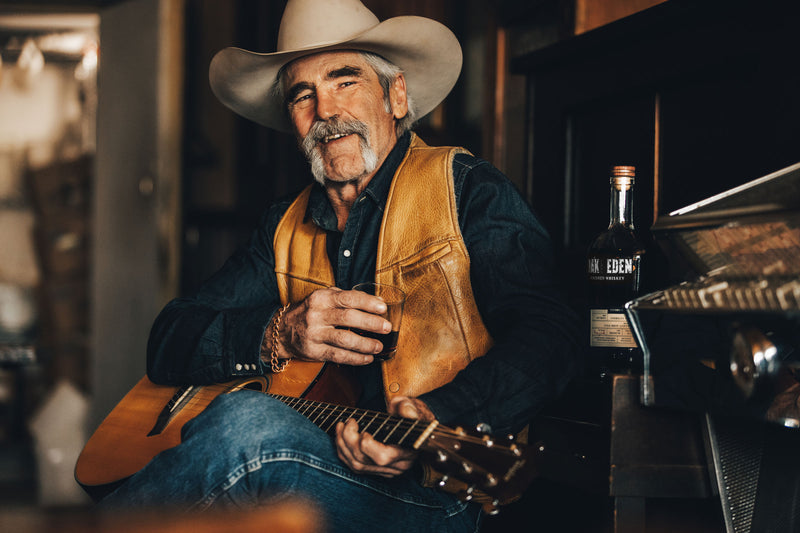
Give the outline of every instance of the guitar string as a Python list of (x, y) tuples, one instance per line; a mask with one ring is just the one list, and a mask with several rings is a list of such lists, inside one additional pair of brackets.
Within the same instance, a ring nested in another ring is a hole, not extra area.
[[(396, 430), (402, 430), (406, 433), (395, 442), (402, 444), (409, 436), (415, 437), (419, 436), (427, 425), (408, 436), (415, 425), (419, 424), (419, 420), (392, 415), (379, 411), (372, 411), (356, 407), (350, 407), (289, 396), (266, 393), (268, 395), (288, 405), (298, 411), (302, 408), (307, 411), (310, 407), (314, 407), (312, 413), (302, 412), (307, 417), (315, 416), (314, 411), (320, 410), (316, 415), (317, 419), (324, 415), (325, 419), (317, 424), (325, 431), (331, 431), (336, 422), (356, 418), (360, 428), (364, 417), (372, 415), (361, 431), (369, 431), (377, 439), (384, 438), (383, 443), (387, 441)], [(193, 412), (201, 411), (220, 393), (203, 387), (189, 400), (183, 409)], [(440, 437), (456, 438), (461, 441), (476, 444), (485, 444), (485, 439), (465, 432), (460, 432), (445, 426), (437, 426), (431, 434)], [(390, 420), (395, 420), (394, 427), (388, 434), (382, 436), (378, 434)], [(384, 421), (377, 429), (369, 430), (370, 426), (379, 420)], [(335, 415), (334, 422), (326, 427), (322, 427), (332, 415)], [(503, 444), (492, 443), (495, 448), (509, 448)], [(300, 409), (294, 406), (301, 405)], [(519, 447), (519, 443), (514, 444)]]
[[(317, 409), (321, 409), (316, 417), (326, 414), (326, 420), (332, 415), (336, 415), (335, 422), (346, 420), (345, 416), (349, 414), (351, 419), (355, 415), (360, 414), (359, 421), (366, 415), (374, 415), (361, 431), (370, 431), (377, 438), (378, 433), (389, 420), (396, 420), (395, 427), (388, 435), (381, 437), (387, 439), (397, 429), (403, 429), (408, 430), (420, 422), (416, 419), (411, 419), (377, 411), (371, 411), (359, 408), (343, 406), (281, 395), (268, 394), (299, 411), (309, 419)], [(462, 441), (478, 444), (485, 443), (484, 436), (480, 437), (460, 432), (444, 426), (439, 426), (431, 433), (438, 436), (457, 438)], [(375, 430), (368, 429), (371, 424), (380, 419), (385, 419), (381, 425)], [(297, 406), (299, 403), (302, 409), (314, 408), (311, 413), (302, 412)], [(342, 410), (342, 414), (337, 414), (337, 410)], [(506, 448), (502, 444), (497, 448)], [(396, 442), (402, 442), (401, 438)], [(420, 434), (424, 428), (419, 430)]]
[[(421, 421), (393, 415), (378, 411), (372, 411), (360, 408), (344, 406), (289, 396), (266, 393), (268, 395), (297, 410), (301, 409), (294, 406), (299, 404), (305, 410), (314, 407), (311, 413), (301, 412), (310, 419), (318, 409), (317, 418), (324, 414), (325, 418), (321, 423), (313, 422), (321, 427), (331, 416), (335, 414), (334, 422), (322, 430), (328, 431), (332, 429), (336, 422), (356, 417), (360, 427), (365, 416), (372, 415), (371, 420), (360, 430), (370, 432), (376, 439), (383, 438), (385, 443), (396, 430), (403, 430), (407, 433)], [(213, 400), (219, 393), (204, 387), (186, 403), (183, 409), (192, 412), (201, 412), (207, 405), (208, 401)], [(484, 437), (463, 433), (445, 426), (437, 426), (431, 434), (441, 437), (457, 438), (462, 441), (478, 444), (485, 443)], [(395, 420), (393, 429), (387, 435), (381, 436), (377, 435), (390, 420)], [(370, 425), (379, 420), (384, 420), (377, 429), (369, 430)], [(427, 426), (427, 422), (424, 427), (416, 431), (413, 436), (418, 436)], [(396, 441), (401, 443), (409, 436), (405, 434)], [(504, 444), (494, 446), (505, 448)], [(343, 413), (337, 414), (338, 409)]]

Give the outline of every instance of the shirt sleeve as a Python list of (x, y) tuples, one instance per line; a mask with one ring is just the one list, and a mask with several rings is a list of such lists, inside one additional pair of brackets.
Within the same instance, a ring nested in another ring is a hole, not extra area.
[(170, 301), (158, 315), (151, 329), (147, 347), (147, 375), (153, 382), (163, 384), (206, 384), (225, 381), (238, 377), (263, 374), (266, 367), (260, 360), (260, 346), (266, 327), (280, 304), (280, 300), (274, 271), (273, 236), (278, 222), (288, 206), (288, 202), (282, 202), (270, 209), (263, 217), (248, 243), (228, 259), (222, 268), (193, 294)]
[(441, 422), (448, 425), (461, 424), (472, 427), (479, 423), (488, 423), (495, 433), (515, 432), (524, 427), (544, 404), (559, 394), (580, 367), (579, 330), (577, 317), (560, 293), (554, 275), (554, 262), (551, 242), (547, 233), (512, 183), (498, 170), (486, 162), (471, 156), (457, 156), (454, 165), (459, 222), (471, 261), (470, 272), (472, 287), (482, 319), (494, 341), (493, 347), (483, 356), (473, 361), (448, 384), (421, 396)]

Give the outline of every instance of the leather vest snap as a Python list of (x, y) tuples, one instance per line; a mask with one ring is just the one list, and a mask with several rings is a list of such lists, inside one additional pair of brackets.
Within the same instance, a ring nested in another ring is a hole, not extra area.
[[(430, 147), (413, 134), (410, 147), (393, 178), (378, 239), (375, 281), (400, 287), (407, 295), (395, 359), (381, 363), (386, 400), (395, 395), (417, 396), (447, 383), (472, 360), (486, 353), (493, 342), (480, 317), (470, 283), (470, 261), (458, 224), (453, 181), (453, 157), (462, 149)], [(299, 301), (318, 288), (334, 286), (335, 282), (326, 247), (326, 233), (306, 217), (310, 186), (293, 202), (279, 223), (274, 237), (275, 269), (282, 303)]]

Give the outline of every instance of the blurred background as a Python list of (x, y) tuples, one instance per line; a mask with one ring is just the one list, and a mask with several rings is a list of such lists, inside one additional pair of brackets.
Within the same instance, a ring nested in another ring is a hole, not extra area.
[[(154, 317), (167, 301), (196, 287), (245, 241), (263, 209), (277, 198), (308, 184), (310, 177), (292, 138), (247, 122), (220, 105), (208, 88), (208, 65), (214, 53), (227, 46), (274, 52), (283, 0), (29, 0), (0, 2), (0, 479), (0, 505), (56, 507), (87, 504), (87, 499), (71, 478), (75, 459), (92, 430), (145, 372), (145, 344)], [(798, 161), (798, 97), (789, 90), (797, 83), (771, 83), (786, 70), (787, 45), (797, 50), (789, 26), (797, 10), (776, 3), (750, 9), (745, 2), (708, 2), (702, 7), (660, 0), (363, 0), (380, 19), (413, 14), (441, 20), (458, 35), (464, 51), (464, 69), (454, 91), (416, 130), (430, 144), (462, 145), (504, 170), (539, 214), (553, 236), (565, 288), (577, 310), (583, 305), (582, 259), (590, 239), (608, 224), (607, 168), (615, 164), (634, 164), (638, 170), (635, 220), (644, 233), (658, 215)], [(670, 275), (663, 265), (653, 267), (652, 287), (666, 281)]]

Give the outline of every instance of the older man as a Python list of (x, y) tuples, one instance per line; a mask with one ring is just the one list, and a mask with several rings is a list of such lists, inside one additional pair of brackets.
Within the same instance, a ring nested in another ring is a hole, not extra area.
[[(148, 376), (158, 384), (204, 384), (266, 374), (276, 380), (299, 381), (311, 367), (310, 389), (324, 372), (347, 371), (354, 376), (352, 397), (358, 406), (449, 425), (489, 424), (499, 433), (520, 431), (542, 405), (560, 392), (577, 365), (576, 319), (554, 289), (549, 239), (521, 197), (499, 171), (461, 149), (429, 147), (409, 130), (415, 118), (432, 110), (449, 93), (460, 71), (461, 53), (457, 40), (443, 25), (418, 17), (398, 17), (381, 23), (358, 1), (289, 0), (283, 17), (276, 54), (257, 54), (238, 49), (223, 49), (211, 63), (211, 84), (219, 99), (238, 113), (268, 127), (293, 131), (309, 161), (316, 182), (295, 196), (270, 207), (249, 244), (191, 297), (171, 301), (155, 321), (148, 347)], [(161, 454), (106, 499), (108, 505), (151, 505), (171, 502), (199, 509), (221, 504), (253, 505), (289, 494), (305, 495), (320, 504), (330, 530), (475, 531), (481, 509), (441, 490), (424, 486), (416, 455), (407, 449), (381, 443), (353, 419), (337, 423), (333, 441), (311, 422), (282, 403), (260, 393), (245, 391), (221, 396), (185, 427), (182, 444)], [(350, 288), (367, 280), (399, 285), (408, 295), (395, 358), (377, 362), (382, 343), (358, 332), (389, 333), (384, 300)]]

